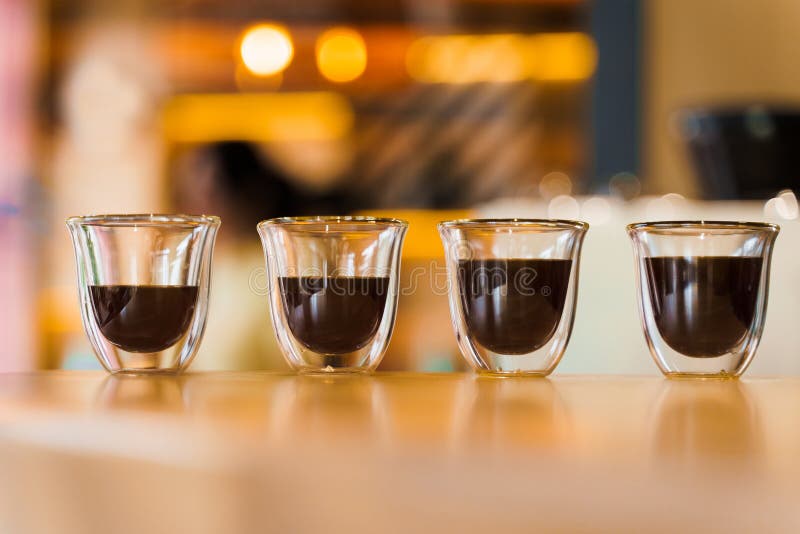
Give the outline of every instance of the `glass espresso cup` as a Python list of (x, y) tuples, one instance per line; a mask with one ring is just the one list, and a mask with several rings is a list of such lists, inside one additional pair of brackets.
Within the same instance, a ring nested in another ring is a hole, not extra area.
[(743, 373), (755, 354), (765, 323), (771, 254), (780, 227), (772, 224), (727, 222), (655, 222), (628, 225), (627, 230), (633, 243), (636, 265), (640, 315), (646, 339), (655, 362), (666, 376), (684, 377), (737, 377)]
[(77, 263), (78, 285), (83, 326), (102, 365), (111, 373), (168, 373), (177, 372), (187, 367), (198, 349), (206, 321), (212, 253), (220, 219), (212, 216), (156, 215), (100, 215), (68, 218), (67, 225), (71, 233)]
[(401, 247), (407, 228), (407, 222), (395, 219), (366, 217), (335, 217), (318, 217), (281, 218), (262, 221), (258, 226), (269, 274), (269, 302), (277, 340), (288, 363), (296, 370), (303, 372), (355, 372), (372, 371), (377, 367), (386, 349), (393, 329), (397, 304)]
[(560, 361), (569, 340), (574, 318), (581, 246), (588, 227), (587, 223), (561, 220), (477, 219), (441, 222), (438, 227), (444, 245), (450, 290), (449, 295), (452, 322), (462, 354), (475, 370), (485, 373), (507, 375), (549, 375)]

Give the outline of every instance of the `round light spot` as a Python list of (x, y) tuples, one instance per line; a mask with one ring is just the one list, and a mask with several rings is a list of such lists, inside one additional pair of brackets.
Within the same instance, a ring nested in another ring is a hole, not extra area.
[(283, 71), (290, 63), (294, 54), (294, 49), (289, 32), (285, 27), (275, 24), (260, 24), (245, 30), (241, 39), (240, 50), (242, 62), (249, 71), (258, 76), (269, 76)]

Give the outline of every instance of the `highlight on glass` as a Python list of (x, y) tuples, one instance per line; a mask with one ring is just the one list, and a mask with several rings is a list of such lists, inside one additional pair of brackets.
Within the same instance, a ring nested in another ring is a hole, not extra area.
[(646, 339), (655, 362), (667, 377), (738, 377), (745, 371), (755, 354), (765, 324), (771, 257), (774, 243), (780, 230), (777, 225), (762, 223), (680, 221), (631, 224), (626, 228), (633, 244), (636, 265), (639, 311)]
[(76, 257), (80, 303), (83, 326), (97, 356), (104, 368), (112, 373), (173, 373), (186, 369), (197, 351), (206, 325), (213, 247), (221, 219), (213, 216), (143, 215), (102, 215), (70, 218), (66, 221), (71, 234)]
[(511, 219), (475, 219), (442, 222), (437, 226), (444, 245), (449, 283), (449, 297), (452, 323), (462, 354), (476, 371), (490, 374), (547, 376), (557, 366), (567, 346), (573, 325), (577, 297), (580, 251), (589, 225), (583, 222), (559, 220)]
[(379, 364), (386, 350), (394, 325), (398, 298), (400, 254), (408, 223), (397, 219), (350, 216), (333, 217), (274, 218), (258, 224), (258, 229), (264, 249), (269, 275), (269, 302), (275, 332), (281, 349), (288, 363), (296, 370), (303, 372), (372, 372)]

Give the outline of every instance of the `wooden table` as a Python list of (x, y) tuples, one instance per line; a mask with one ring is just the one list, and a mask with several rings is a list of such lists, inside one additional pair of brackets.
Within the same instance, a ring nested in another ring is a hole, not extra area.
[(800, 379), (749, 378), (738, 381), (680, 381), (649, 377), (554, 376), (550, 379), (484, 378), (466, 374), (380, 374), (373, 376), (298, 376), (264, 373), (192, 373), (177, 377), (113, 377), (98, 373), (50, 372), (0, 376), (0, 533), (249, 532), (529, 532), (542, 530), (632, 532), (721, 531), (800, 532)]

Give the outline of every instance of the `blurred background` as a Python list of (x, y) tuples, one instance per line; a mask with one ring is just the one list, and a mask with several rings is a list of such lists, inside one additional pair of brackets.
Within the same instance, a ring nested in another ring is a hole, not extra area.
[(464, 216), (575, 217), (592, 223), (584, 251), (576, 326), (560, 372), (655, 374), (636, 315), (632, 255), (623, 226), (629, 222), (660, 219), (769, 220), (782, 225), (774, 262), (769, 318), (754, 374), (800, 374), (800, 330), (793, 325), (800, 311), (800, 254), (796, 253), (798, 206), (793, 190), (800, 186), (800, 71), (795, 40), (800, 28), (800, 4), (794, 0), (413, 0), (180, 1), (0, 0), (0, 371), (99, 368), (80, 325), (73, 252), (63, 219), (80, 213), (179, 212), (216, 214), (224, 218), (215, 255), (209, 327), (193, 369), (284, 369), (259, 285), (264, 263), (254, 224), (260, 219), (287, 215), (360, 213), (399, 216), (411, 222), (403, 258), (403, 286), (396, 331), (381, 370), (449, 370), (463, 368), (450, 325), (446, 297), (437, 289), (443, 253), (434, 225), (441, 219)]

